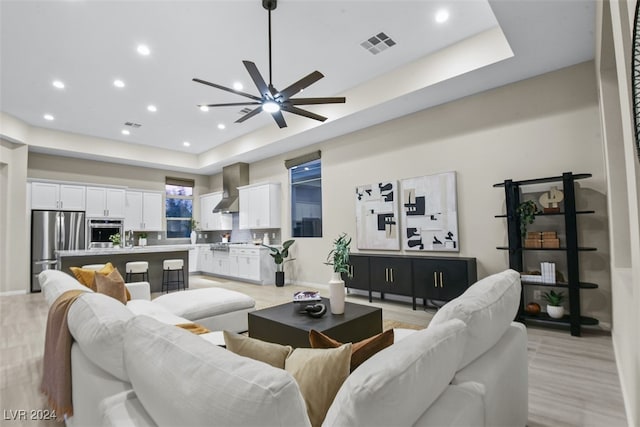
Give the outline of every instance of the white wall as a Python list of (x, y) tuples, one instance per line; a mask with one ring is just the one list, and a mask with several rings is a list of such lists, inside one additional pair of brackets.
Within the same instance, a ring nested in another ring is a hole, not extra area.
[(26, 211), (26, 184), (27, 158), (28, 150), (26, 145), (14, 144), (4, 140), (0, 140), (0, 201), (0, 247), (0, 294), (20, 292), (27, 292), (30, 286), (28, 221)]
[(633, 117), (631, 62), (633, 24), (635, 1), (612, 1), (598, 3), (598, 27), (596, 57), (598, 76), (598, 86), (601, 104), (601, 118), (604, 130), (604, 148), (607, 178), (610, 190), (609, 207), (610, 212), (611, 246), (613, 326), (612, 335), (629, 427), (640, 424), (640, 343), (638, 332), (640, 321), (640, 221), (640, 163), (636, 153)]

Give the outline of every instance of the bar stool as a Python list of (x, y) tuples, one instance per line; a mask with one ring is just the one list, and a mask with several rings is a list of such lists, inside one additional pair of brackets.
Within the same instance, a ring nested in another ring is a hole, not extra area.
[[(184, 261), (181, 259), (169, 259), (163, 261), (163, 272), (162, 291), (166, 290), (168, 294), (171, 285), (177, 285), (177, 289), (179, 290), (181, 284), (184, 290), (186, 289), (185, 285), (184, 276)], [(171, 280), (172, 273), (175, 273), (176, 277), (174, 280)]]
[(100, 270), (105, 267), (105, 264), (90, 264), (88, 265), (84, 265), (80, 267), (83, 269), (96, 271)]
[(137, 261), (135, 262), (127, 262), (125, 266), (126, 276), (125, 282), (129, 283), (131, 282), (133, 275), (142, 275), (142, 281), (149, 282), (148, 273), (148, 261)]

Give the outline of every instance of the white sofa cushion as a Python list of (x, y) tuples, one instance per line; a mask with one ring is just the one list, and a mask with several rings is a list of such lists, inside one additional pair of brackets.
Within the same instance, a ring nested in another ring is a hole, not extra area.
[(99, 405), (99, 411), (102, 427), (156, 427), (156, 425), (142, 406), (133, 390), (128, 390), (103, 399)]
[(377, 353), (358, 367), (347, 379), (338, 392), (327, 414), (323, 426), (409, 426), (414, 424), (424, 412), (438, 397), (451, 381), (461, 359), (467, 333), (465, 324), (457, 319), (443, 324), (416, 332), (408, 336), (401, 341)]
[(125, 338), (125, 363), (134, 389), (138, 398), (155, 423), (161, 426), (202, 426), (206, 425), (237, 426), (270, 425), (277, 426), (310, 425), (303, 398), (293, 377), (285, 371), (254, 360), (239, 356), (216, 346), (189, 332), (161, 323), (144, 315), (135, 317), (129, 322)]
[(193, 323), (189, 320), (175, 315), (162, 306), (157, 304), (154, 302), (146, 300), (130, 300), (126, 306), (134, 315), (145, 315), (153, 318), (163, 323), (174, 325), (189, 323)]
[(459, 369), (464, 367), (494, 346), (503, 335), (515, 317), (520, 303), (521, 286), (519, 273), (513, 270), (507, 270), (487, 277), (477, 282), (467, 289), (462, 295), (446, 304), (438, 311), (429, 324), (429, 328), (446, 322), (452, 319), (459, 319), (465, 322), (469, 328), (469, 337)]
[(445, 390), (438, 398), (415, 423), (412, 427), (430, 427), (434, 426), (441, 427), (449, 427), (476, 426), (485, 425), (491, 427), (496, 425), (487, 424), (483, 424), (484, 418), (484, 410), (483, 397), (484, 391), (482, 385), (477, 383), (466, 383), (458, 385), (449, 385)]
[(128, 381), (128, 376), (124, 368), (123, 351), (123, 339), (127, 321), (134, 316), (123, 304), (113, 298), (99, 293), (86, 293), (78, 298), (71, 306), (68, 313), (68, 325), (71, 333), (85, 355), (98, 366), (123, 381)]
[(242, 293), (222, 288), (205, 288), (167, 294), (154, 299), (154, 303), (162, 306), (175, 315), (191, 320), (195, 320), (228, 313), (255, 307), (255, 300), (252, 298)]
[(48, 306), (51, 306), (58, 297), (65, 292), (71, 290), (80, 290), (88, 292), (94, 292), (89, 288), (79, 283), (75, 278), (68, 274), (58, 270), (48, 270), (41, 272), (38, 276), (38, 280)]

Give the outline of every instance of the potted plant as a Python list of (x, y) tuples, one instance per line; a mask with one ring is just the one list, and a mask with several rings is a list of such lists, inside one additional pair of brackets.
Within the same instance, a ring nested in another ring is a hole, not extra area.
[(275, 284), (279, 287), (284, 286), (285, 280), (284, 267), (284, 263), (295, 260), (295, 258), (290, 259), (286, 259), (289, 255), (289, 249), (295, 241), (293, 240), (288, 240), (282, 243), (281, 248), (275, 246), (261, 245), (268, 248), (271, 252), (270, 254), (273, 258), (276, 265), (275, 280)]
[(193, 218), (191, 218), (190, 223), (190, 230), (191, 228), (190, 238), (191, 244), (195, 244), (197, 240), (197, 231), (199, 230), (198, 225), (198, 221), (197, 221)]
[(147, 233), (145, 232), (141, 232), (139, 235), (139, 241), (138, 239), (139, 245), (140, 246), (146, 246), (147, 244)]
[(344, 314), (345, 290), (341, 274), (345, 273), (350, 276), (349, 261), (351, 239), (343, 232), (338, 238), (333, 241), (333, 247), (329, 253), (325, 264), (333, 266), (333, 274), (329, 283), (331, 310), (333, 314)]
[(563, 317), (564, 313), (564, 307), (561, 305), (565, 298), (564, 292), (559, 292), (557, 293), (552, 290), (549, 292), (544, 292), (543, 297), (547, 303), (547, 312), (550, 317), (555, 319), (559, 319)]
[(120, 233), (116, 233), (110, 236), (109, 235), (109, 240), (113, 243), (113, 247), (116, 248), (120, 247), (121, 241), (121, 237)]
[(527, 231), (527, 224), (533, 224), (536, 214), (539, 213), (537, 206), (533, 200), (528, 200), (519, 204), (515, 212), (519, 215), (520, 228), (522, 239), (525, 239)]

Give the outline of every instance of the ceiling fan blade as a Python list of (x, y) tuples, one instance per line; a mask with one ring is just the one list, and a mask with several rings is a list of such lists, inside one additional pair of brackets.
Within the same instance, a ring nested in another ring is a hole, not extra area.
[(292, 84), (280, 92), (278, 97), (283, 101), (287, 100), (292, 96), (324, 77), (324, 75), (318, 71), (314, 71), (296, 82)]
[(237, 120), (236, 119), (235, 123), (241, 123), (250, 118), (258, 114), (262, 111), (262, 107), (261, 106), (254, 109)]
[(306, 105), (319, 104), (342, 103), (346, 103), (346, 97), (320, 97), (318, 98), (291, 98), (286, 102), (295, 105)]
[(268, 96), (272, 96), (271, 92), (268, 87), (256, 66), (253, 62), (244, 60), (243, 63), (254, 83), (263, 97)]
[(217, 107), (236, 106), (240, 106), (257, 105), (261, 105), (261, 103), (259, 102), (240, 102), (238, 103), (230, 103), (212, 104), (208, 104), (198, 105), (198, 107), (206, 106), (207, 107)]
[(277, 111), (270, 114), (272, 115), (272, 116), (280, 128), (288, 127), (287, 126), (287, 125), (283, 115), (281, 111)]
[(282, 110), (295, 114), (305, 117), (317, 120), (323, 122), (328, 118), (317, 114), (294, 106), (288, 105), (283, 105)]
[(203, 84), (222, 90), (243, 96), (259, 101), (261, 101), (261, 98), (256, 96), (229, 88), (213, 83), (196, 78), (193, 78), (192, 80), (199, 83)]

